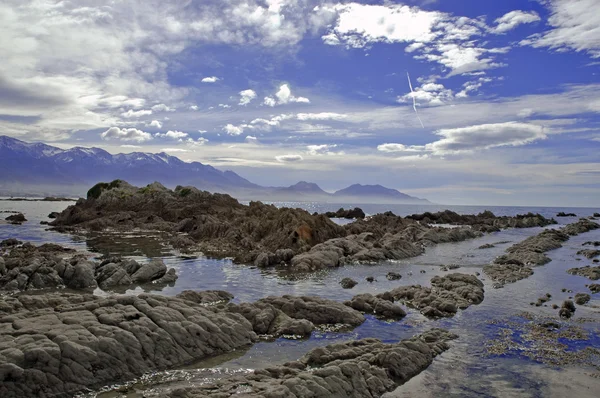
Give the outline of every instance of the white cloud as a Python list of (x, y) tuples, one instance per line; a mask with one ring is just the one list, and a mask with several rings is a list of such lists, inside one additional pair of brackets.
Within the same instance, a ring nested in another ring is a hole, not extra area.
[(232, 124), (227, 124), (227, 125), (223, 127), (223, 131), (224, 131), (229, 135), (233, 136), (237, 136), (243, 133), (244, 129), (244, 127), (240, 126), (235, 126)]
[(420, 87), (416, 87), (413, 91), (397, 98), (397, 102), (404, 103), (412, 103), (414, 97), (419, 104), (424, 104), (432, 106), (439, 106), (451, 101), (454, 97), (452, 90), (446, 89), (444, 85), (430, 82), (424, 84)]
[(178, 153), (189, 152), (189, 150), (181, 148), (165, 148), (161, 149), (162, 152), (173, 153)]
[(227, 108), (231, 108), (231, 106), (227, 104), (218, 104), (219, 107), (227, 109)]
[(207, 130), (198, 130), (198, 133), (202, 134), (207, 133)]
[(123, 144), (125, 145), (120, 145), (121, 148), (136, 149), (142, 148), (142, 146), (135, 145)]
[(314, 156), (319, 155), (328, 154), (332, 152), (328, 151), (332, 148), (334, 148), (338, 146), (335, 144), (323, 144), (321, 145), (308, 145), (307, 148), (307, 154)]
[(303, 160), (303, 158), (301, 155), (287, 154), (288, 155), (283, 155), (275, 156), (275, 159), (279, 162), (285, 163), (294, 162), (298, 162)]
[(188, 137), (188, 134), (184, 132), (178, 131), (171, 131), (171, 130), (166, 133), (158, 133), (154, 135), (157, 137), (164, 138), (168, 138), (176, 140), (181, 140), (184, 138)]
[(240, 98), (239, 105), (243, 106), (248, 105), (251, 101), (257, 97), (256, 91), (249, 89), (239, 92), (240, 96)]
[(152, 111), (157, 112), (173, 112), (176, 110), (164, 104), (158, 104), (151, 107)]
[(292, 93), (290, 88), (288, 84), (282, 84), (279, 89), (275, 94), (275, 98), (270, 96), (264, 98), (263, 104), (273, 107), (277, 105), (282, 105), (290, 103), (310, 103), (310, 99), (303, 97), (295, 97)]
[(222, 80), (221, 79), (215, 76), (210, 76), (212, 77), (206, 77), (201, 80), (202, 83), (214, 83), (220, 80)]
[(256, 136), (253, 136), (249, 135), (245, 137), (245, 140), (249, 142), (257, 142), (257, 140), (258, 140)]
[(122, 141), (131, 141), (142, 142), (152, 140), (152, 134), (133, 128), (124, 128), (112, 127), (107, 130), (100, 135), (103, 140), (118, 139)]
[(510, 12), (499, 18), (495, 20), (496, 26), (491, 29), (492, 32), (498, 34), (502, 34), (507, 32), (517, 27), (518, 25), (531, 23), (540, 21), (541, 19), (535, 11), (527, 12), (519, 10), (515, 10)]
[(159, 129), (162, 128), (162, 123), (160, 121), (156, 120), (152, 120), (148, 125), (150, 127), (155, 127)]
[(153, 114), (152, 110), (141, 110), (137, 111), (129, 110), (128, 111), (121, 114), (124, 118), (138, 118), (144, 116)]
[(548, 22), (552, 29), (540, 34), (531, 35), (528, 39), (521, 41), (521, 45), (530, 45), (534, 47), (546, 47), (560, 51), (570, 49), (579, 52), (585, 52), (595, 58), (600, 58), (600, 14), (597, 9), (599, 5), (597, 0), (549, 0), (545, 3), (548, 4), (551, 12)]
[(188, 146), (194, 147), (197, 146), (204, 146), (207, 142), (208, 144), (209, 140), (203, 137), (199, 137), (197, 140), (191, 139), (193, 138), (188, 138), (187, 141)]
[(378, 145), (377, 150), (383, 152), (389, 153), (404, 152), (417, 152), (422, 151), (426, 148), (423, 146), (407, 146), (402, 144), (394, 143), (387, 143), (385, 144)]
[(298, 113), (296, 116), (297, 119), (302, 121), (313, 120), (342, 120), (348, 117), (346, 114), (342, 114), (329, 112), (322, 112), (320, 113)]
[(441, 129), (435, 133), (444, 138), (426, 145), (426, 149), (437, 155), (442, 155), (451, 153), (470, 152), (475, 150), (488, 149), (505, 146), (521, 146), (539, 140), (546, 139), (545, 127), (532, 124), (514, 122), (477, 125), (467, 127), (451, 129)]
[(189, 108), (191, 110), (196, 111), (200, 108), (196, 105), (191, 105)]

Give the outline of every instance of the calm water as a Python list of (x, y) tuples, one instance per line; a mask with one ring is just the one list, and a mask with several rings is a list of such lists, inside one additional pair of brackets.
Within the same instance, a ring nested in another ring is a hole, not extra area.
[[(526, 310), (538, 316), (556, 317), (557, 310), (550, 309), (552, 304), (558, 304), (578, 292), (589, 292), (585, 285), (589, 283), (587, 279), (566, 274), (568, 268), (590, 264), (590, 260), (577, 261), (575, 253), (585, 241), (600, 240), (600, 231), (594, 231), (571, 239), (562, 248), (549, 253), (553, 261), (544, 267), (536, 268), (532, 277), (501, 289), (493, 289), (490, 282), (482, 275), (485, 286), (485, 301), (462, 312), (450, 319), (428, 320), (415, 311), (408, 309), (408, 316), (399, 322), (383, 322), (370, 317), (363, 325), (347, 333), (314, 333), (309, 340), (292, 341), (283, 339), (272, 342), (261, 342), (248, 349), (179, 370), (159, 373), (148, 378), (155, 384), (151, 389), (148, 380), (132, 387), (147, 396), (161, 396), (171, 387), (204, 382), (227, 374), (246, 371), (296, 359), (312, 348), (333, 342), (366, 337), (375, 337), (391, 343), (436, 326), (449, 328), (461, 337), (424, 372), (388, 395), (392, 397), (439, 396), (557, 397), (573, 394), (578, 397), (595, 396), (599, 385), (600, 357), (577, 367), (553, 367), (536, 362), (516, 352), (490, 358), (485, 349), (485, 343), (497, 336), (502, 325), (490, 325), (489, 320), (505, 320)], [(19, 227), (0, 223), (0, 238), (14, 237), (38, 243), (53, 242), (97, 253), (120, 253), (144, 261), (149, 257), (161, 257), (168, 265), (176, 268), (180, 277), (176, 285), (162, 290), (159, 294), (174, 295), (185, 289), (223, 289), (235, 294), (235, 301), (252, 301), (268, 295), (314, 295), (342, 301), (362, 292), (379, 293), (407, 283), (428, 285), (432, 276), (445, 274), (440, 266), (456, 263), (462, 267), (455, 272), (476, 273), (513, 243), (501, 244), (492, 249), (478, 250), (482, 244), (503, 241), (517, 242), (540, 232), (540, 228), (501, 231), (478, 239), (455, 244), (444, 244), (429, 248), (425, 254), (412, 259), (375, 265), (348, 266), (294, 278), (271, 271), (233, 264), (227, 260), (217, 260), (200, 257), (192, 259), (183, 258), (161, 243), (160, 236), (148, 236), (137, 233), (115, 236), (74, 236), (48, 231), (38, 224), (51, 212), (63, 210), (69, 203), (53, 202), (0, 202), (0, 211), (13, 210), (22, 211), (30, 221)], [(450, 209), (463, 214), (477, 213), (488, 209), (499, 215), (512, 215), (534, 211), (551, 218), (559, 211), (575, 213), (579, 216), (590, 216), (599, 209), (556, 208), (384, 205), (360, 205), (368, 215), (390, 210), (399, 215)], [(587, 306), (578, 306), (575, 317), (569, 322), (589, 332), (589, 339), (568, 345), (574, 350), (590, 347), (600, 348), (600, 300), (594, 297)], [(320, 212), (338, 209), (341, 205), (306, 203), (287, 203), (286, 205)], [(337, 282), (348, 276), (360, 282), (353, 290), (343, 290)], [(548, 292), (553, 296), (547, 307), (533, 307), (529, 304)], [(388, 281), (384, 276), (390, 271), (399, 272), (404, 276), (400, 281)], [(556, 218), (561, 225), (573, 222), (577, 218)], [(365, 282), (366, 276), (373, 276), (378, 280), (373, 283)], [(138, 288), (126, 294), (137, 294), (143, 291)], [(574, 293), (562, 293), (563, 287)], [(108, 294), (97, 289), (96, 294)]]

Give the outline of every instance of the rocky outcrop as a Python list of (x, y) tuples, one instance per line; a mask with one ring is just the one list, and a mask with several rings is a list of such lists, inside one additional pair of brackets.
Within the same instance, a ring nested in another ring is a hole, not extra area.
[(484, 284), (473, 275), (455, 273), (442, 277), (437, 276), (431, 279), (431, 287), (425, 287), (420, 285), (402, 286), (385, 293), (377, 295), (378, 298), (384, 299), (392, 302), (397, 301), (401, 301), (410, 306), (419, 309), (422, 314), (428, 317), (436, 318), (441, 317), (451, 317), (455, 315), (459, 309), (465, 309), (474, 304), (478, 304), (482, 302), (484, 298)]
[(511, 228), (520, 228), (541, 227), (557, 223), (551, 219), (547, 219), (539, 214), (530, 213), (511, 217), (506, 216), (498, 217), (488, 210), (476, 215), (461, 215), (455, 212), (448, 210), (442, 212), (432, 213), (428, 212), (421, 214), (416, 214), (405, 217), (417, 221), (427, 224), (437, 224), (468, 225), (477, 231), (486, 232), (496, 232), (502, 229)]
[(325, 215), (330, 218), (334, 218), (357, 219), (364, 219), (366, 216), (363, 210), (357, 207), (356, 208), (347, 210), (342, 208), (335, 212), (326, 212)]
[(488, 249), (493, 248), (496, 246), (492, 244), (485, 244), (480, 246), (479, 245), (478, 249)]
[(584, 305), (588, 303), (591, 299), (590, 295), (586, 293), (578, 293), (574, 296), (574, 300), (576, 304), (580, 305)]
[(145, 285), (151, 283), (156, 287), (174, 283), (177, 278), (174, 268), (169, 270), (161, 260), (153, 260), (146, 264), (140, 264), (134, 260), (112, 257), (99, 262), (90, 261), (87, 256), (77, 253), (72, 249), (53, 244), (45, 244), (37, 247), (29, 243), (21, 244), (17, 243), (9, 246), (10, 250), (0, 258), (0, 290), (9, 291), (24, 291), (40, 289), (51, 289), (67, 287), (74, 289), (90, 289), (98, 286), (104, 290), (124, 290), (136, 285)]
[(586, 242), (582, 245), (584, 246), (588, 245), (596, 247), (600, 246), (600, 241), (590, 241)]
[(399, 306), (388, 300), (377, 297), (367, 293), (368, 294), (362, 294), (355, 296), (350, 300), (345, 302), (345, 305), (363, 313), (372, 314), (378, 318), (398, 320), (403, 318), (406, 316), (406, 312)]
[(590, 284), (588, 287), (592, 294), (600, 293), (600, 284)]
[(582, 219), (576, 222), (559, 229), (546, 229), (539, 234), (528, 238), (514, 245), (507, 249), (507, 254), (500, 256), (494, 260), (493, 264), (484, 266), (483, 271), (493, 280), (497, 283), (495, 287), (500, 287), (507, 283), (513, 283), (519, 280), (527, 278), (533, 274), (533, 267), (547, 264), (551, 260), (545, 253), (552, 250), (560, 248), (564, 242), (568, 241), (570, 237), (596, 229), (600, 227), (600, 225), (586, 219)]
[(565, 300), (562, 305), (559, 311), (559, 316), (562, 318), (568, 319), (572, 317), (576, 310), (576, 308), (572, 300)]
[(441, 329), (432, 329), (410, 339), (388, 345), (376, 339), (366, 339), (334, 344), (313, 349), (297, 361), (278, 366), (255, 371), (247, 375), (226, 377), (209, 384), (193, 386), (173, 391), (170, 396), (174, 398), (235, 397), (233, 396), (278, 398), (297, 397), (379, 397), (403, 384), (427, 368), (435, 357), (449, 348), (448, 342), (458, 336)]
[(95, 296), (52, 293), (32, 296), (0, 297), (0, 396), (8, 398), (17, 397), (47, 397), (61, 394), (68, 395), (80, 390), (131, 379), (153, 370), (167, 368), (241, 348), (254, 342), (257, 337), (248, 321), (238, 313), (217, 310), (177, 298), (148, 295), (101, 298)]
[(569, 272), (567, 273), (574, 275), (582, 276), (592, 280), (599, 280), (600, 278), (600, 266), (593, 267), (589, 266), (584, 266), (586, 267), (572, 268), (566, 271)]
[(588, 259), (592, 259), (596, 257), (600, 256), (600, 250), (597, 250), (585, 249), (577, 252), (577, 255), (582, 255), (588, 258)]
[(357, 285), (359, 283), (357, 282), (351, 278), (345, 277), (347, 278), (343, 278), (340, 282), (340, 285), (345, 289), (350, 289)]
[(274, 253), (280, 249), (289, 249), (296, 253), (305, 251), (316, 244), (345, 235), (344, 229), (323, 215), (315, 216), (301, 209), (281, 208), (257, 202), (243, 205), (228, 195), (204, 192), (192, 187), (178, 187), (171, 191), (157, 182), (140, 189), (120, 180), (109, 184), (99, 184), (91, 189), (87, 199), (82, 199), (62, 212), (50, 225), (61, 231), (84, 230), (129, 230), (136, 228), (173, 233), (173, 240), (180, 232), (185, 234), (195, 243), (195, 248), (215, 257), (234, 257), (236, 262), (247, 263), (254, 262), (260, 253)]
[(23, 214), (22, 213), (18, 213), (16, 214), (12, 214), (5, 218), (5, 220), (12, 224), (17, 225), (19, 225), (27, 221), (27, 220)]
[(556, 217), (577, 217), (577, 214), (571, 213), (560, 212), (556, 214)]

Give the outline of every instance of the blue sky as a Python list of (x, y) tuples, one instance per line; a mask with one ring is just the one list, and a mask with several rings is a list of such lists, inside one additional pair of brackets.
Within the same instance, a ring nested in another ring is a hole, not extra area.
[(600, 188), (600, 75), (600, 0), (536, 0), (484, 1), (479, 0), (331, 1), (306, 0), (220, 1), (22, 1), (10, 0), (0, 3), (0, 133), (31, 141), (41, 141), (60, 146), (99, 146), (111, 152), (162, 152), (232, 170), (260, 185), (290, 185), (300, 180), (314, 181), (329, 191), (354, 183), (377, 183), (441, 203), (458, 204), (557, 205), (599, 206)]

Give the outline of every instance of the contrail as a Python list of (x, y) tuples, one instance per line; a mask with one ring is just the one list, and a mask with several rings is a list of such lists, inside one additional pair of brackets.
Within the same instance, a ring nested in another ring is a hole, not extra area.
[(418, 119), (423, 129), (424, 128), (425, 128), (419, 116), (416, 105), (416, 96), (415, 98), (413, 87), (411, 82), (409, 73), (407, 71), (407, 75), (409, 86), (411, 91), (413, 102), (413, 108)]

